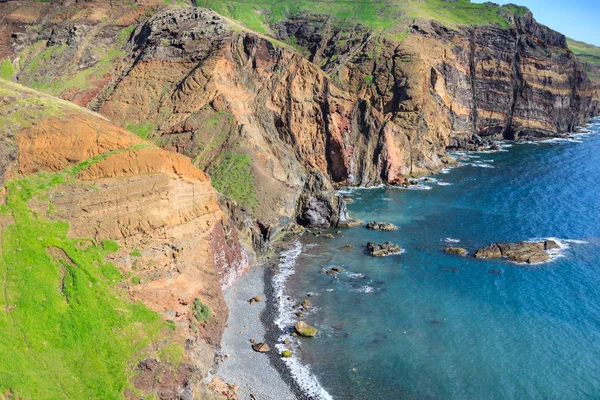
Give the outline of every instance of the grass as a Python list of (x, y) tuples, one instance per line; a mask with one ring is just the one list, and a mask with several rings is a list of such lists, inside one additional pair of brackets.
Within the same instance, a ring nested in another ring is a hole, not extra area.
[(600, 65), (600, 47), (595, 46), (584, 42), (578, 41), (571, 39), (567, 39), (567, 41), (569, 48), (573, 53), (577, 55), (579, 59), (583, 62), (593, 64)]
[(136, 124), (131, 123), (126, 125), (126, 129), (135, 134), (139, 137), (145, 140), (148, 140), (151, 133), (155, 132), (155, 128), (153, 124), (149, 122), (144, 123)]
[(212, 316), (212, 311), (208, 305), (203, 303), (200, 299), (196, 298), (193, 306), (194, 314), (195, 317), (197, 321), (202, 322), (209, 320)]
[(132, 257), (141, 257), (142, 255), (140, 251), (138, 250), (140, 249), (135, 248), (133, 252), (131, 254)]
[(293, 16), (304, 14), (326, 14), (332, 16), (333, 22), (340, 26), (344, 26), (350, 23), (359, 23), (378, 32), (384, 32), (399, 24), (403, 20), (416, 18), (436, 20), (447, 26), (468, 25), (485, 25), (496, 24), (507, 28), (511, 24), (506, 17), (506, 13), (525, 14), (526, 8), (512, 5), (500, 6), (489, 3), (480, 4), (472, 3), (468, 0), (458, 0), (454, 2), (446, 2), (442, 0), (364, 0), (346, 1), (332, 0), (315, 2), (311, 0), (277, 0), (273, 1), (259, 0), (236, 0), (232, 1), (210, 0), (196, 0), (196, 5), (212, 8), (217, 12), (243, 23), (249, 28), (262, 33), (270, 33), (269, 26)]
[(159, 350), (158, 354), (161, 361), (165, 361), (171, 364), (174, 368), (179, 368), (182, 359), (185, 351), (182, 345), (178, 343), (172, 343), (174, 342), (168, 344), (160, 350)]
[(11, 62), (8, 58), (4, 58), (0, 63), (0, 78), (5, 79), (11, 79), (15, 72), (14, 66), (13, 66)]
[(114, 242), (108, 241), (98, 244), (88, 239), (83, 240), (87, 246), (78, 245), (83, 241), (67, 237), (68, 223), (60, 221), (50, 221), (33, 212), (27, 204), (30, 199), (44, 195), (51, 188), (73, 180), (73, 168), (57, 173), (41, 173), (7, 183), (8, 193), (3, 211), (15, 221), (2, 230), (0, 266), (0, 284), (3, 289), (0, 298), (0, 390), (21, 398), (61, 399), (66, 398), (95, 398), (114, 399), (123, 397), (123, 390), (129, 387), (130, 370), (143, 356), (143, 352), (166, 326), (158, 314), (148, 309), (142, 304), (129, 301), (126, 294), (119, 291), (116, 285), (122, 278), (117, 268), (104, 260), (106, 255), (119, 248)]
[(209, 175), (211, 176), (213, 185), (218, 191), (235, 200), (242, 205), (252, 210), (256, 210), (258, 203), (254, 186), (254, 178), (251, 172), (252, 163), (249, 156), (240, 154), (234, 151), (229, 150), (220, 154), (217, 162), (209, 170)]

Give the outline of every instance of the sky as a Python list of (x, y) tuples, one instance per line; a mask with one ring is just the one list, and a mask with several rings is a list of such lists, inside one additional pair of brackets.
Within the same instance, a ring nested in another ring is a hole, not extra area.
[[(493, 0), (493, 2), (503, 4), (512, 3), (528, 7), (532, 12), (537, 21), (555, 30), (560, 32), (573, 39), (583, 41), (600, 47), (600, 0), (512, 0), (508, 1), (498, 0)], [(489, 0), (471, 0), (475, 3), (483, 3)]]

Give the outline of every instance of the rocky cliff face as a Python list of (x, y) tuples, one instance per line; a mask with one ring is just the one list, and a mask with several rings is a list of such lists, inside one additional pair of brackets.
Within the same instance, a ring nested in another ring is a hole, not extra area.
[[(520, 139), (557, 135), (569, 130), (593, 114), (593, 88), (578, 61), (567, 48), (564, 36), (536, 23), (529, 13), (509, 15), (513, 27), (488, 26), (448, 28), (434, 21), (412, 20), (402, 38), (383, 35), (361, 26), (335, 27), (328, 17), (307, 15), (280, 22), (271, 28), (284, 43), (294, 41), (296, 49), (250, 31), (208, 9), (182, 8), (159, 11), (136, 28), (124, 28), (118, 46), (106, 39), (118, 29), (80, 18), (77, 25), (42, 23), (43, 36), (28, 29), (12, 41), (17, 53), (24, 42), (34, 46), (45, 38), (47, 64), (52, 66), (74, 56), (83, 69), (102, 64), (102, 58), (92, 51), (91, 36), (120, 57), (110, 58), (114, 67), (96, 79), (104, 70), (95, 68), (86, 82), (95, 88), (84, 91), (73, 83), (60, 94), (98, 111), (121, 125), (144, 129), (163, 147), (186, 155), (211, 176), (216, 187), (232, 201), (226, 201), (246, 244), (259, 248), (295, 222), (324, 226), (336, 224), (338, 208), (331, 184), (369, 185), (377, 183), (399, 183), (409, 176), (427, 173), (449, 163), (445, 147), (479, 148), (490, 138)], [(15, 76), (33, 85), (50, 72), (30, 67), (37, 58), (32, 56)]]
[[(193, 377), (200, 384), (198, 372), (206, 373), (213, 363), (213, 349), (205, 343), (218, 345), (228, 314), (220, 283), (228, 284), (232, 271), (242, 274), (250, 265), (217, 201), (217, 193), (204, 173), (193, 166), (189, 158), (157, 148), (109, 122), (104, 117), (0, 79), (2, 133), (13, 140), (3, 140), (0, 149), (14, 155), (1, 174), (7, 181), (35, 173), (55, 173), (55, 183), (28, 201), (32, 212), (49, 219), (69, 222), (68, 236), (72, 238), (85, 238), (87, 246), (113, 240), (120, 244), (120, 249), (108, 257), (126, 278), (119, 285), (133, 301), (139, 301), (174, 323), (171, 340), (194, 338), (197, 343), (185, 357), (186, 364), (171, 385), (188, 385)], [(210, 316), (206, 319), (197, 318), (198, 304), (208, 305)], [(155, 384), (153, 390), (180, 390)], [(159, 363), (165, 371), (173, 368)]]
[(595, 113), (592, 102), (593, 86), (575, 56), (568, 50), (564, 36), (536, 23), (528, 11), (523, 16), (511, 15), (512, 27), (505, 29), (492, 25), (450, 29), (434, 21), (414, 21), (406, 26), (406, 37), (400, 42), (375, 36), (364, 28), (326, 29), (322, 17), (293, 19), (277, 25), (278, 36), (283, 40), (291, 38), (307, 49), (309, 58), (320, 64), (323, 70), (338, 77), (344, 87), (368, 97), (371, 104), (404, 131), (425, 140), (460, 147), (466, 146), (468, 141), (479, 142), (481, 137), (513, 139), (554, 136), (569, 131)]

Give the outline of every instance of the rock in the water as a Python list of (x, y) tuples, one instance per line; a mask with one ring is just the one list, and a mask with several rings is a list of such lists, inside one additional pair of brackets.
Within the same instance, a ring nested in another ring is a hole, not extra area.
[(297, 334), (306, 337), (314, 337), (318, 331), (317, 329), (309, 325), (302, 321), (300, 321), (295, 324), (295, 330)]
[(343, 221), (338, 222), (337, 227), (340, 228), (350, 228), (360, 226), (364, 223), (360, 220), (356, 219), (348, 219)]
[(340, 247), (339, 246), (339, 250), (349, 251), (350, 250), (354, 250), (355, 247), (353, 245), (349, 244), (345, 245), (344, 245)]
[(289, 358), (292, 357), (292, 352), (289, 350), (284, 350), (281, 352), (281, 356), (285, 358)]
[(397, 254), (402, 252), (402, 250), (399, 246), (395, 244), (390, 242), (386, 242), (382, 244), (377, 244), (370, 242), (366, 245), (369, 251), (369, 255), (375, 257), (380, 257), (390, 255)]
[[(491, 244), (475, 251), (474, 257), (479, 258), (505, 258), (512, 262), (521, 263), (527, 263), (531, 264), (544, 262), (551, 259), (546, 250), (551, 249), (560, 248), (557, 243), (551, 240), (541, 242), (525, 242), (525, 241), (514, 243), (497, 243)], [(557, 247), (552, 247), (556, 245)]]
[(394, 225), (390, 223), (384, 222), (380, 222), (372, 221), (374, 222), (369, 222), (366, 226), (366, 228), (371, 230), (390, 231), (394, 231), (398, 229), (397, 226)]
[(261, 343), (257, 343), (252, 345), (252, 349), (257, 352), (264, 353), (270, 351), (270, 348), (266, 343), (262, 342)]
[(306, 299), (301, 303), (301, 306), (305, 309), (307, 309), (311, 307), (311, 305), (312, 305), (310, 300)]
[(350, 204), (354, 202), (353, 198), (349, 197), (351, 196), (344, 195), (343, 197), (342, 195), (342, 199), (348, 204)]
[(260, 296), (256, 296), (252, 298), (248, 301), (250, 304), (254, 304), (254, 303), (262, 301), (262, 297)]
[(502, 257), (502, 253), (500, 249), (497, 244), (491, 244), (487, 246), (486, 246), (475, 251), (474, 256), (476, 258), (498, 258)]
[(333, 267), (330, 269), (336, 272), (342, 272), (343, 270), (343, 268), (339, 267)]
[(468, 254), (467, 250), (463, 248), (453, 247), (449, 247), (444, 250), (446, 253), (450, 253), (462, 256), (466, 256)]
[(544, 242), (545, 251), (546, 250), (562, 249), (561, 248), (561, 247), (556, 241), (549, 239)]
[(333, 239), (334, 237), (334, 235), (329, 233), (327, 234), (323, 234), (320, 236), (324, 238)]

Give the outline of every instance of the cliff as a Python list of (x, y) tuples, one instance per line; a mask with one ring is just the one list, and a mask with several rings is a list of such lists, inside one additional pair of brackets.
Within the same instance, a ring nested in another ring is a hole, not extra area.
[[(228, 313), (220, 286), (220, 269), (245, 269), (248, 265), (234, 236), (227, 238), (227, 220), (217, 202), (217, 193), (204, 173), (193, 166), (188, 157), (165, 151), (110, 123), (103, 117), (74, 105), (0, 79), (0, 152), (11, 155), (0, 172), (6, 190), (0, 216), (1, 258), (3, 293), (2, 322), (6, 328), (2, 364), (15, 359), (14, 374), (2, 374), (0, 386), (11, 389), (19, 397), (103, 397), (137, 392), (149, 395), (203, 390), (202, 376), (212, 367), (214, 355), (211, 345), (218, 345)], [(224, 253), (235, 253), (236, 262), (227, 263)], [(18, 379), (25, 374), (37, 384)], [(32, 323), (40, 308), (44, 315)], [(159, 376), (164, 380), (157, 384), (151, 376)], [(135, 370), (136, 379), (132, 382), (127, 379)]]
[[(318, 226), (337, 225), (341, 208), (331, 189), (336, 185), (399, 184), (409, 177), (435, 171), (451, 161), (446, 154), (446, 147), (483, 148), (494, 139), (520, 140), (559, 135), (582, 123), (595, 112), (593, 85), (563, 36), (535, 22), (528, 10), (512, 6), (477, 5), (461, 0), (453, 4), (442, 2), (429, 8), (419, 3), (388, 3), (398, 17), (384, 16), (378, 1), (351, 20), (338, 17), (343, 14), (336, 3), (323, 3), (319, 14), (301, 1), (296, 11), (282, 11), (279, 5), (254, 4), (251, 13), (234, 14), (261, 34), (207, 9), (186, 7), (162, 9), (152, 2), (129, 9), (123, 4), (108, 8), (89, 1), (87, 14), (64, 15), (55, 4), (53, 18), (38, 18), (35, 23), (13, 22), (22, 31), (12, 38), (12, 51), (22, 58), (15, 79), (91, 108), (144, 137), (150, 137), (161, 147), (184, 154), (210, 175), (216, 188), (227, 197), (222, 202), (233, 216), (246, 246), (263, 250), (269, 241), (297, 223)], [(211, 2), (199, 2), (228, 13), (228, 9)]]
[[(198, 1), (199, 9), (181, 1), (168, 6), (163, 0), (117, 1), (12, 1), (0, 2), (0, 77), (27, 85), (39, 92), (0, 79), (0, 201), (1, 267), (5, 292), (2, 322), (15, 346), (3, 349), (3, 361), (20, 366), (0, 384), (22, 397), (110, 397), (124, 392), (128, 397), (157, 393), (162, 399), (204, 394), (201, 379), (213, 362), (213, 345), (217, 344), (227, 317), (222, 291), (246, 270), (256, 253), (268, 250), (269, 243), (301, 225), (323, 227), (348, 225), (345, 203), (333, 192), (338, 185), (399, 184), (452, 163), (446, 148), (484, 149), (496, 139), (529, 140), (565, 134), (600, 111), (598, 69), (585, 57), (568, 49), (566, 37), (537, 23), (526, 8), (471, 3), (466, 0), (320, 2)], [(76, 340), (65, 342), (55, 335), (49, 343), (39, 331), (53, 331), (60, 322)], [(30, 316), (47, 307), (52, 311), (36, 326)], [(98, 356), (91, 350), (94, 340), (107, 350)], [(12, 349), (31, 350), (32, 357), (22, 358)], [(33, 376), (40, 385), (30, 385), (19, 376)], [(45, 279), (27, 277), (34, 266)], [(98, 377), (84, 374), (85, 370), (102, 370)], [(49, 368), (52, 380), (42, 374)], [(32, 293), (31, 303), (22, 294)]]

